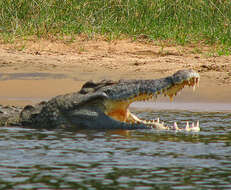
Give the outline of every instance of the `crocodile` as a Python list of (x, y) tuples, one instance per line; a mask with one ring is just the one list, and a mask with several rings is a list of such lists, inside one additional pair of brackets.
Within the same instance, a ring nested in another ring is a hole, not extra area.
[(138, 118), (135, 114), (131, 113), (129, 109), (130, 104), (137, 101), (145, 101), (158, 98), (157, 97), (162, 95), (167, 96), (171, 99), (186, 86), (197, 87), (195, 86), (199, 83), (200, 75), (195, 71), (191, 69), (188, 70), (181, 70), (168, 77), (158, 79), (134, 80), (121, 80), (117, 81), (105, 80), (98, 82), (89, 81), (84, 84), (80, 90), (80, 91), (54, 97), (48, 101), (44, 101), (34, 105), (28, 105), (23, 108), (4, 106), (0, 106), (0, 126), (17, 126), (37, 128), (39, 129), (44, 128), (49, 129), (62, 128), (69, 129), (76, 128), (99, 129), (123, 129), (127, 130), (142, 129), (157, 129), (166, 130), (189, 131), (200, 131), (199, 121), (191, 125), (187, 122), (186, 126), (179, 127), (175, 121), (172, 125), (166, 125), (158, 119), (148, 120)]

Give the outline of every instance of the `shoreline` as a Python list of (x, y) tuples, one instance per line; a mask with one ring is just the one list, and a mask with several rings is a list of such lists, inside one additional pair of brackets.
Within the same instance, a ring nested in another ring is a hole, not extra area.
[[(72, 78), (56, 79), (47, 78), (45, 79), (23, 79), (17, 80), (13, 79), (9, 80), (0, 80), (0, 87), (1, 91), (0, 100), (0, 104), (5, 105), (13, 105), (24, 106), (27, 104), (33, 104), (37, 103), (41, 101), (48, 100), (53, 97), (59, 95), (72, 92), (79, 91), (81, 87), (85, 81), (79, 81)], [(196, 88), (194, 92), (192, 88), (186, 88), (182, 90), (181, 94), (174, 97), (173, 103), (176, 104), (188, 103), (205, 104), (231, 104), (231, 100), (230, 96), (231, 92), (231, 88), (214, 84), (209, 84), (204, 81), (202, 76), (199, 87)], [(171, 103), (167, 97), (157, 97), (157, 104), (161, 104), (163, 103), (171, 105)]]
[[(191, 90), (187, 90), (175, 99), (179, 102), (225, 103), (227, 104), (231, 103), (231, 56), (207, 57), (203, 54), (198, 54), (192, 53), (192, 48), (188, 47), (166, 47), (161, 50), (161, 47), (151, 44), (147, 44), (139, 42), (133, 42), (129, 40), (121, 40), (110, 42), (100, 40), (82, 41), (80, 40), (68, 45), (61, 42), (53, 42), (46, 40), (34, 41), (18, 42), (14, 44), (0, 44), (0, 104), (7, 105), (24, 105), (30, 103), (36, 103), (41, 100), (47, 100), (54, 96), (71, 92), (78, 91), (83, 83), (89, 80), (95, 80), (97, 81), (105, 79), (111, 80), (128, 79), (149, 79), (165, 77), (181, 69), (193, 69), (199, 72), (201, 76), (200, 86), (193, 94)], [(24, 44), (24, 49), (19, 51), (20, 42)]]

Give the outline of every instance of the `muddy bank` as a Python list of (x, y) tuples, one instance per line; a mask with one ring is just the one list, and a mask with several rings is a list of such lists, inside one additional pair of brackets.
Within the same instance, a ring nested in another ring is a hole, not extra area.
[(206, 47), (202, 48), (202, 53), (195, 53), (195, 47), (166, 47), (164, 48), (150, 44), (134, 42), (127, 40), (108, 42), (100, 40), (92, 41), (77, 40), (76, 42), (70, 44), (66, 44), (62, 42), (42, 40), (30, 41), (20, 41), (13, 44), (0, 44), (0, 104), (23, 105), (30, 103), (35, 103), (41, 100), (45, 100), (57, 95), (79, 90), (82, 84), (88, 80), (97, 80), (108, 79), (112, 80), (125, 79), (143, 79), (164, 77), (171, 74), (180, 69), (187, 69), (191, 68), (200, 72), (201, 78), (200, 86), (195, 93), (186, 89), (180, 96), (176, 98), (176, 101), (187, 102), (212, 102), (227, 103), (231, 102), (231, 56), (217, 57), (208, 55)]

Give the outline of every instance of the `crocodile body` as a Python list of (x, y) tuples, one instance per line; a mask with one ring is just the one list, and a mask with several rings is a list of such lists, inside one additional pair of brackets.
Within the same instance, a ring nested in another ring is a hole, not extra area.
[(34, 106), (28, 105), (23, 108), (11, 107), (6, 107), (0, 106), (0, 126), (10, 126), (14, 125), (27, 127), (52, 129), (57, 128), (78, 128), (101, 129), (124, 129), (128, 130), (137, 129), (150, 129), (154, 128), (168, 130), (176, 130), (199, 131), (199, 123), (195, 125), (189, 126), (188, 124), (184, 127), (179, 128), (175, 122), (172, 126), (166, 126), (162, 123), (159, 122), (159, 119), (149, 121), (140, 119), (129, 111), (129, 106), (132, 102), (139, 101), (143, 101), (156, 98), (160, 95), (166, 95), (171, 98), (185, 86), (195, 86), (199, 81), (199, 74), (192, 70), (181, 70), (170, 76), (160, 79), (140, 80), (103, 81), (96, 83), (91, 81), (84, 84), (81, 90), (78, 92), (57, 96), (46, 102), (42, 102)]

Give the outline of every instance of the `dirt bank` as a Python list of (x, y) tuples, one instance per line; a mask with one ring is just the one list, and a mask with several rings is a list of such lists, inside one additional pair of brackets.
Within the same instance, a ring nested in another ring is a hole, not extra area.
[(12, 44), (0, 44), (0, 104), (23, 104), (36, 102), (42, 99), (47, 99), (53, 96), (64, 93), (78, 90), (85, 81), (90, 80), (113, 79), (150, 78), (163, 77), (173, 73), (178, 70), (192, 68), (200, 72), (201, 76), (200, 88), (195, 95), (191, 95), (191, 91), (186, 91), (184, 95), (179, 98), (186, 101), (191, 101), (193, 96), (198, 101), (231, 102), (231, 56), (224, 56), (218, 57), (209, 55), (208, 47), (186, 47), (174, 46), (164, 47), (158, 46), (148, 43), (133, 42), (130, 40), (124, 40), (108, 42), (103, 40), (91, 40), (77, 39), (76, 42), (69, 43), (68, 41), (64, 42), (57, 41), (41, 40), (19, 41)]

